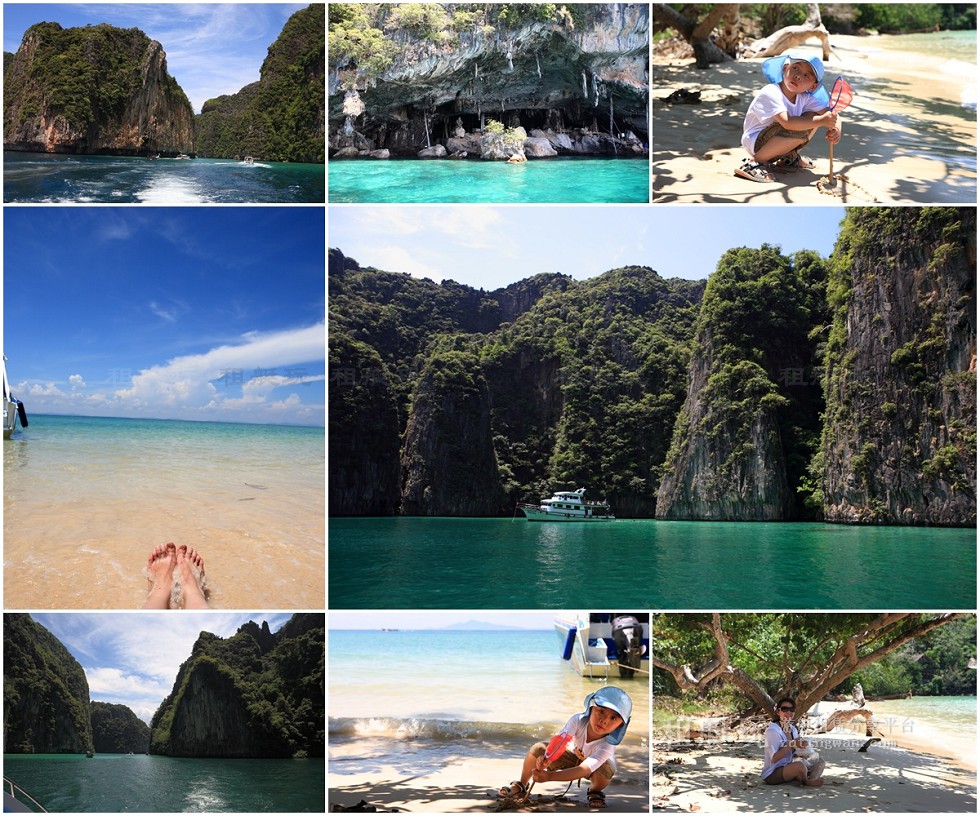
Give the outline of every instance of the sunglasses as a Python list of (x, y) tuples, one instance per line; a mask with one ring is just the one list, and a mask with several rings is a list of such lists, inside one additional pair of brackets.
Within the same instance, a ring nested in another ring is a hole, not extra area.
[(794, 712), (796, 707), (781, 706), (778, 711), (790, 712)]

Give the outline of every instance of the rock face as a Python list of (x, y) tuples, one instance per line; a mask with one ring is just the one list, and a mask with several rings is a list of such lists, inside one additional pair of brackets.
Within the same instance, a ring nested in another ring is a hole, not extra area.
[(93, 701), (91, 705), (94, 749), (98, 753), (147, 753), (149, 748), (150, 729), (128, 706)]
[(828, 292), (836, 309), (827, 361), (827, 422), (823, 437), (825, 516), (838, 522), (975, 526), (976, 522), (976, 209), (878, 208), (849, 212), (835, 253), (842, 260)]
[(223, 158), (239, 158), (247, 155), (272, 161), (323, 163), (325, 159), (325, 120), (324, 93), (325, 63), (325, 4), (315, 3), (291, 15), (260, 68), (260, 80), (243, 88), (236, 94), (217, 97), (204, 103), (201, 114), (196, 117), (198, 154), (203, 156)]
[[(447, 143), (464, 133), (478, 135), (491, 118), (510, 128), (541, 129), (557, 154), (643, 155), (642, 142), (648, 141), (648, 7), (644, 4), (575, 4), (545, 20), (542, 13), (522, 19), (503, 16), (479, 19), (461, 4), (445, 4), (444, 19), (427, 27), (400, 18), (396, 6), (380, 5), (376, 17), (359, 22), (356, 27), (376, 31), (395, 55), (380, 73), (375, 60), (354, 53), (358, 39), (331, 35), (331, 69), (328, 88), (331, 150), (354, 147), (363, 152), (376, 147), (388, 148), (393, 155), (413, 155), (431, 138), (442, 140), (451, 155), (460, 151)], [(345, 103), (352, 91), (360, 96), (357, 110)]]
[(184, 93), (167, 71), (166, 57), (161, 46), (136, 28), (125, 30), (103, 24), (65, 30), (57, 23), (40, 23), (27, 30), (20, 48), (4, 70), (4, 149), (59, 153), (133, 155), (153, 153), (168, 155), (194, 152), (193, 111)]
[(194, 647), (190, 658), (181, 665), (174, 688), (158, 709), (151, 723), (150, 753), (174, 756), (256, 758), (323, 756), (325, 751), (324, 672), (325, 629), (323, 615), (295, 615), (278, 633), (272, 634), (266, 624), (245, 623), (234, 637), (223, 639), (204, 631)]
[(477, 356), (470, 354), (450, 351), (431, 357), (415, 391), (405, 437), (401, 462), (403, 475), (401, 513), (408, 515), (446, 515), (477, 516), (494, 515), (500, 509), (502, 498), (490, 419), (490, 395)]
[(823, 265), (806, 254), (791, 262), (774, 247), (764, 246), (759, 250), (742, 249), (726, 252), (708, 283), (698, 322), (687, 396), (678, 417), (657, 498), (658, 519), (770, 521), (800, 518), (794, 491), (800, 472), (788, 473), (789, 462), (811, 453), (794, 451), (794, 439), (818, 433), (819, 386), (808, 377), (787, 377), (786, 372), (807, 371), (815, 354), (808, 336), (811, 327), (825, 318), (822, 289)]
[(26, 614), (4, 613), (4, 681), (4, 753), (83, 753), (93, 748), (91, 711), (88, 685), (83, 669), (63, 645), (47, 630)]

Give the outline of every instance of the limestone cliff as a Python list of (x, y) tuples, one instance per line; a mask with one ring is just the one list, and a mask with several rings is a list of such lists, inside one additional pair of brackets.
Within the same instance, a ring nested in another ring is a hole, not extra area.
[(96, 753), (147, 753), (149, 747), (150, 729), (131, 709), (124, 705), (93, 701), (91, 705), (94, 748)]
[(826, 519), (843, 522), (974, 526), (976, 522), (976, 209), (875, 208), (849, 211), (835, 251), (834, 275), (829, 292), (835, 312), (827, 359), (827, 421), (823, 436), (824, 498)]
[(765, 245), (760, 249), (731, 250), (722, 258), (714, 275), (709, 279), (696, 330), (695, 353), (691, 363), (687, 396), (675, 423), (674, 434), (658, 493), (656, 516), (663, 519), (767, 521), (800, 518), (801, 512), (796, 500), (797, 487), (809, 452), (804, 441), (819, 431), (819, 387), (809, 374), (816, 351), (808, 332), (824, 317), (823, 290), (824, 266), (813, 253), (799, 253), (794, 260), (784, 257), (776, 248)]
[(446, 351), (431, 356), (421, 376), (414, 395), (405, 436), (401, 461), (403, 476), (401, 513), (408, 515), (437, 515), (482, 516), (495, 514), (501, 506), (502, 496), (490, 422), (490, 396), (478, 357), (463, 351)]
[(440, 155), (481, 156), (480, 135), (491, 118), (510, 128), (523, 127), (529, 136), (526, 145), (529, 157), (568, 154), (639, 155), (648, 139), (648, 6), (628, 3), (522, 6), (489, 4), (480, 12), (471, 4), (427, 4), (420, 12), (409, 4), (372, 6), (373, 14), (350, 9), (355, 4), (335, 4), (331, 9), (331, 68), (328, 82), (330, 145), (340, 157), (363, 155), (413, 155), (438, 143)]
[(231, 638), (223, 639), (203, 631), (188, 660), (181, 665), (172, 693), (162, 702), (151, 723), (150, 753), (174, 756), (258, 758), (323, 756), (325, 748), (324, 675), (325, 627), (322, 615), (295, 615), (281, 630), (272, 634), (266, 624), (247, 623)]
[(270, 47), (260, 70), (260, 80), (245, 87), (235, 94), (222, 96), (206, 101), (196, 119), (198, 153), (204, 157), (236, 158), (247, 155), (272, 161), (322, 163), (325, 159), (325, 108), (324, 104), (325, 58), (325, 3), (314, 3), (290, 16), (277, 39)]
[(4, 753), (82, 753), (93, 748), (91, 713), (88, 683), (82, 668), (60, 641), (26, 614), (5, 613), (3, 628), (3, 688), (4, 702), (3, 709)]
[(10, 150), (61, 153), (131, 155), (154, 153), (169, 155), (193, 152), (193, 112), (185, 94), (167, 71), (166, 56), (161, 46), (136, 28), (125, 30), (104, 24), (69, 29), (47, 22), (29, 27), (15, 56), (4, 69), (4, 148)]

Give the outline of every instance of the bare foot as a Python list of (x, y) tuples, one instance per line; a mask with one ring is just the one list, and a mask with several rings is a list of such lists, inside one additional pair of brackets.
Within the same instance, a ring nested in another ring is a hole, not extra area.
[(179, 582), (183, 591), (184, 609), (210, 609), (207, 599), (203, 557), (195, 549), (182, 545), (176, 550), (176, 563)]
[(817, 779), (809, 780), (810, 779), (805, 780), (803, 784), (810, 787), (819, 787), (824, 785), (825, 781), (822, 777)]
[(171, 541), (164, 545), (160, 545), (150, 551), (147, 563), (146, 574), (150, 584), (150, 590), (144, 602), (143, 608), (154, 609), (166, 609), (170, 607), (170, 601), (173, 583), (173, 574), (176, 563), (176, 547)]

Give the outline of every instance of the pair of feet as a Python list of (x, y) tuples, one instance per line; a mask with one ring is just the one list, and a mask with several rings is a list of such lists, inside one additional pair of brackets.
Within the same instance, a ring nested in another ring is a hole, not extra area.
[(153, 548), (148, 557), (146, 572), (150, 583), (150, 590), (142, 608), (155, 609), (183, 608), (188, 609), (209, 609), (205, 586), (204, 559), (197, 551), (184, 545), (177, 546), (171, 542)]

